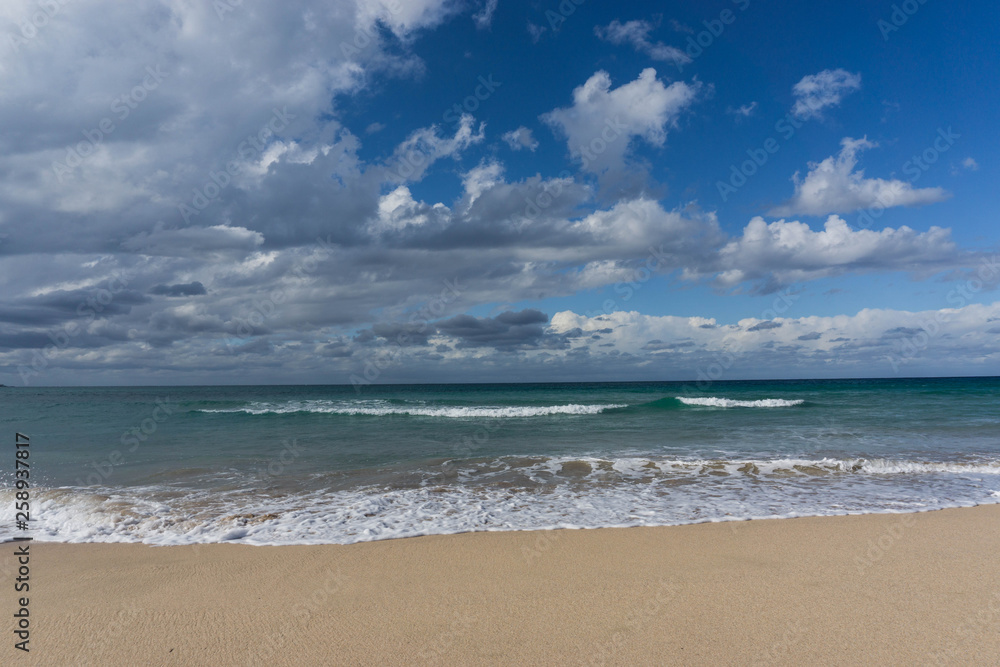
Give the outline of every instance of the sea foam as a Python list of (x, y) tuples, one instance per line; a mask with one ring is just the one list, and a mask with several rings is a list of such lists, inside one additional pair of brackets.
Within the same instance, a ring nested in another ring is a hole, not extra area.
[(605, 410), (628, 407), (624, 404), (601, 404), (589, 405), (577, 404), (542, 406), (414, 406), (396, 405), (381, 401), (371, 401), (367, 403), (314, 400), (280, 404), (270, 403), (252, 403), (243, 407), (227, 409), (203, 409), (198, 411), (208, 413), (245, 413), (254, 415), (277, 414), (310, 413), (355, 416), (376, 416), (399, 415), (450, 418), (521, 418), (556, 415), (592, 415), (601, 413)]
[(800, 405), (804, 403), (804, 399), (775, 399), (741, 400), (713, 397), (696, 398), (684, 397), (675, 397), (681, 402), (686, 405), (708, 407), (731, 408), (737, 407), (758, 408), (768, 408), (791, 407)]
[[(650, 526), (766, 518), (919, 511), (1000, 502), (1000, 461), (945, 462), (872, 459), (679, 459), (637, 456), (616, 458), (588, 457), (503, 457), (489, 461), (461, 460), (422, 468), (423, 478), (404, 484), (373, 484), (351, 488), (277, 493), (249, 488), (221, 492), (207, 489), (183, 491), (175, 486), (150, 486), (116, 490), (96, 488), (35, 489), (31, 537), (37, 540), (67, 542), (142, 542), (159, 545), (234, 542), (254, 545), (349, 543), (411, 536), (481, 531)], [(0, 539), (13, 536), (13, 491), (0, 491)], [(897, 476), (907, 476), (906, 485), (891, 481)]]

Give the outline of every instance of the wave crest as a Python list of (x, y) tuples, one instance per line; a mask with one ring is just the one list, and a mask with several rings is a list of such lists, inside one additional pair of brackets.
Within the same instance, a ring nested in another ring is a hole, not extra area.
[(696, 398), (682, 397), (675, 397), (681, 402), (686, 405), (696, 406), (728, 408), (738, 407), (759, 408), (768, 408), (791, 407), (800, 405), (804, 403), (804, 399), (770, 399), (748, 400), (739, 400), (715, 397)]
[(244, 413), (254, 415), (308, 413), (355, 416), (378, 416), (399, 415), (450, 418), (520, 418), (557, 415), (594, 415), (606, 410), (628, 407), (623, 404), (604, 404), (586, 405), (576, 404), (545, 406), (481, 406), (475, 407), (453, 406), (401, 406), (378, 402), (373, 404), (339, 403), (318, 400), (290, 403), (281, 405), (262, 403), (253, 403), (244, 407), (229, 409), (201, 409), (206, 413)]

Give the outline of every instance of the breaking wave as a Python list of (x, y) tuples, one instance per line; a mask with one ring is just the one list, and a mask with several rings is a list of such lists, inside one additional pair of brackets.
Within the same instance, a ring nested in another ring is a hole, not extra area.
[(700, 398), (676, 397), (681, 402), (686, 405), (695, 406), (727, 408), (741, 407), (752, 408), (769, 408), (792, 407), (801, 405), (805, 402), (804, 399), (770, 399), (748, 400), (737, 400), (725, 398), (711, 397)]
[(205, 413), (243, 413), (255, 415), (307, 413), (356, 416), (378, 416), (399, 415), (450, 418), (523, 418), (556, 415), (592, 415), (601, 413), (605, 410), (628, 407), (623, 404), (603, 404), (587, 405), (577, 404), (542, 406), (415, 406), (395, 405), (382, 401), (372, 401), (365, 403), (356, 403), (313, 400), (282, 404), (254, 403), (239, 408), (198, 410)]

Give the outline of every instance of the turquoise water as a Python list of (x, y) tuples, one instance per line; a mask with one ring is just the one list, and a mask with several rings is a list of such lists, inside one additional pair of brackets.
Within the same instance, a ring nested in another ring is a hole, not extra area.
[[(343, 386), (0, 389), (0, 422), (13, 450), (14, 432), (30, 435), (33, 491), (31, 533), (36, 539), (66, 541), (141, 541), (159, 544), (230, 541), (255, 544), (342, 543), (402, 536), (482, 530), (650, 525), (790, 516), (912, 511), (1000, 502), (1000, 378), (964, 379), (718, 382), (479, 385)], [(0, 470), (0, 538), (13, 536), (13, 456)]]

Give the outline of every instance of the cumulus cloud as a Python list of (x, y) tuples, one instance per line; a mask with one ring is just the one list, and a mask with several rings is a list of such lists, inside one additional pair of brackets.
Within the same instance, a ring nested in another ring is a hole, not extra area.
[(777, 216), (804, 215), (823, 215), (831, 213), (845, 213), (873, 207), (886, 208), (898, 206), (919, 206), (942, 201), (950, 196), (948, 192), (940, 187), (914, 188), (908, 181), (865, 178), (863, 170), (855, 171), (859, 152), (878, 145), (865, 139), (853, 139), (848, 137), (841, 141), (842, 149), (838, 155), (829, 157), (818, 163), (809, 163), (810, 170), (804, 179), (800, 179), (798, 173), (794, 174), (795, 192), (791, 199), (769, 211), (769, 215)]
[(455, 157), (471, 145), (482, 142), (485, 136), (485, 125), (481, 123), (477, 126), (473, 117), (463, 113), (452, 137), (439, 136), (439, 128), (435, 125), (420, 129), (414, 132), (397, 147), (389, 164), (389, 177), (400, 182), (405, 181), (420, 180), (429, 167), (442, 158)]
[(367, 363), (384, 370), (384, 378), (392, 381), (445, 376), (451, 379), (475, 380), (486, 369), (494, 376), (527, 380), (620, 377), (622, 372), (646, 379), (662, 378), (665, 374), (684, 380), (700, 381), (754, 377), (780, 367), (785, 377), (848, 377), (890, 375), (901, 370), (938, 373), (954, 368), (974, 369), (979, 362), (1000, 357), (1000, 344), (989, 322), (1000, 314), (1000, 303), (985, 305), (974, 304), (921, 312), (868, 308), (855, 314), (820, 317), (800, 314), (804, 304), (796, 295), (774, 299), (758, 315), (729, 323), (699, 317), (655, 316), (616, 310), (593, 316), (563, 310), (550, 318), (538, 310), (508, 311), (491, 318), (461, 315), (418, 325), (393, 323), (362, 332), (351, 341), (338, 340), (335, 354), (357, 367)]
[(494, 13), (498, 5), (498, 0), (486, 0), (482, 7), (478, 12), (474, 13), (472, 17), (478, 29), (486, 29), (490, 27), (492, 23)]
[(731, 240), (723, 246), (714, 260), (717, 273), (714, 281), (718, 286), (731, 287), (747, 281), (762, 281), (764, 291), (772, 291), (782, 285), (852, 272), (891, 271), (908, 271), (925, 275), (935, 273), (957, 264), (975, 262), (975, 256), (959, 251), (951, 237), (950, 230), (934, 226), (925, 232), (918, 232), (905, 226), (880, 230), (852, 230), (842, 218), (832, 215), (826, 220), (823, 231), (814, 231), (804, 222), (779, 220), (768, 224), (762, 217), (754, 217), (744, 229), (742, 236)]
[(730, 107), (727, 111), (738, 119), (747, 118), (753, 115), (758, 105), (758, 104), (755, 100), (749, 104), (745, 104), (735, 108)]
[[(797, 312), (805, 304), (800, 300), (775, 299), (759, 317), (750, 317), (731, 324), (719, 324), (714, 320), (668, 316), (655, 316), (619, 311), (591, 317), (564, 310), (552, 316), (550, 329), (555, 333), (578, 329), (585, 333), (609, 329), (597, 343), (584, 336), (573, 341), (573, 349), (588, 348), (588, 360), (593, 364), (600, 357), (633, 367), (650, 364), (650, 358), (657, 359), (656, 370), (672, 369), (679, 378), (717, 380), (721, 374), (734, 378), (768, 375), (767, 369), (779, 367), (790, 376), (805, 377), (834, 376), (846, 377), (891, 375), (903, 372), (940, 374), (950, 372), (949, 364), (975, 375), (987, 360), (1000, 360), (1000, 341), (991, 333), (989, 321), (1000, 313), (1000, 304), (971, 304), (956, 300), (955, 307), (917, 312), (889, 309), (864, 309), (855, 314), (824, 317), (803, 315)], [(784, 316), (773, 317), (776, 307)]]
[[(766, 303), (759, 315), (728, 323), (698, 317), (656, 316), (617, 310), (594, 316), (564, 310), (549, 317), (533, 309), (480, 318), (464, 315), (428, 323), (429, 337), (416, 346), (401, 343), (392, 359), (393, 372), (405, 375), (415, 363), (426, 372), (429, 351), (445, 353), (432, 362), (469, 378), (476, 378), (476, 369), (489, 368), (490, 372), (524, 378), (523, 368), (537, 368), (536, 378), (619, 377), (623, 370), (650, 379), (668, 374), (686, 380), (713, 380), (759, 376), (779, 367), (789, 377), (831, 377), (888, 376), (904, 370), (915, 372), (946, 372), (951, 368), (976, 369), (981, 362), (1000, 359), (1000, 344), (989, 321), (1000, 316), (1000, 304), (957, 304), (953, 307), (917, 312), (889, 309), (865, 309), (851, 315), (813, 316), (800, 313), (806, 304), (799, 295)], [(388, 341), (374, 335), (365, 339), (366, 348), (355, 348), (355, 359), (383, 351)], [(401, 324), (385, 327), (388, 334), (404, 329)]]
[(647, 55), (654, 60), (663, 61), (670, 61), (682, 65), (692, 63), (691, 58), (680, 49), (660, 42), (653, 43), (649, 39), (649, 33), (655, 28), (650, 22), (642, 20), (633, 20), (622, 23), (618, 20), (613, 20), (608, 26), (595, 26), (595, 34), (601, 39), (616, 45), (629, 44), (638, 51)]
[(357, 23), (360, 28), (371, 32), (371, 27), (377, 22), (387, 26), (396, 37), (405, 40), (411, 39), (414, 33), (420, 29), (435, 27), (458, 10), (455, 3), (444, 0), (407, 0), (403, 2), (388, 3), (383, 0), (355, 0), (357, 4)]
[[(768, 329), (759, 320), (731, 326), (707, 320), (677, 326), (677, 338), (652, 325), (632, 342), (619, 338), (626, 316), (563, 328), (533, 309), (478, 317), (479, 308), (575, 295), (664, 274), (672, 280), (741, 288), (740, 281), (769, 286), (847, 271), (929, 271), (970, 265), (946, 231), (883, 230), (880, 240), (848, 234), (844, 245), (831, 242), (801, 223), (785, 222), (761, 235), (756, 222), (735, 239), (723, 232), (714, 213), (689, 204), (667, 206), (638, 188), (613, 198), (599, 192), (589, 175), (629, 166), (636, 143), (660, 147), (702, 89), (698, 82), (665, 84), (651, 68), (615, 89), (608, 74), (600, 71), (573, 92), (572, 104), (544, 116), (588, 174), (507, 173), (494, 152), (500, 137), (471, 115), (420, 128), (394, 116), (349, 130), (342, 107), (388, 81), (422, 76), (426, 67), (413, 48), (418, 37), (460, 11), (488, 10), (492, 2), (344, 0), (290, 0), (280, 6), (192, 2), (123, 3), (97, 0), (60, 5), (60, 14), (0, 67), (0, 122), (0, 256), (0, 381), (11, 385), (54, 339), (62, 341), (33, 382), (209, 382), (238, 369), (247, 382), (346, 380), (373, 354), (407, 340), (383, 378), (426, 380), (440, 368), (472, 380), (485, 369), (538, 368), (567, 374), (639, 371), (679, 351), (698, 351), (702, 340), (686, 330), (764, 337), (784, 336), (791, 324)], [(501, 137), (514, 149), (536, 150), (539, 142), (525, 126)], [(34, 0), (15, 0), (3, 5), (13, 19), (39, 11)], [(650, 33), (618, 23), (625, 44)]]
[(793, 86), (793, 95), (795, 101), (791, 112), (800, 119), (821, 118), (825, 109), (839, 105), (842, 99), (847, 95), (861, 88), (861, 75), (838, 68), (825, 70), (813, 75), (807, 75)]
[(542, 120), (566, 137), (571, 156), (582, 161), (583, 169), (596, 173), (624, 168), (628, 150), (633, 138), (640, 138), (654, 146), (664, 146), (669, 129), (674, 127), (681, 113), (694, 102), (702, 86), (696, 81), (690, 84), (678, 80), (666, 87), (657, 77), (655, 68), (648, 68), (643, 70), (637, 79), (613, 89), (610, 74), (600, 70), (573, 91), (573, 106), (564, 108), (558, 108), (542, 116)]
[(524, 149), (534, 152), (539, 147), (539, 142), (535, 139), (531, 130), (523, 126), (521, 126), (516, 129), (505, 133), (502, 138), (512, 150), (517, 151)]
[[(167, 226), (241, 227), (261, 233), (268, 244), (302, 243), (331, 228), (329, 210), (341, 211), (339, 226), (363, 220), (376, 204), (388, 167), (362, 164), (357, 155), (361, 142), (341, 125), (332, 100), (363, 90), (372, 76), (401, 77), (417, 75), (423, 66), (408, 46), (415, 36), (449, 18), (457, 4), (443, 0), (414, 0), (393, 9), (376, 0), (340, 0), (319, 6), (311, 0), (292, 0), (278, 8), (174, 1), (125, 5), (108, 0), (65, 4), (37, 36), (5, 56), (17, 65), (0, 67), (0, 87), (11, 92), (0, 100), (0, 119), (7, 129), (0, 138), (0, 204), (5, 212), (0, 231), (8, 237), (0, 252), (114, 252), (161, 221)], [(427, 149), (436, 160), (452, 148), (423, 135), (402, 148)], [(32, 0), (17, 0), (3, 5), (12, 18), (29, 17), (39, 9)], [(35, 221), (33, 233), (10, 223), (21, 218)], [(471, 141), (478, 133), (468, 126), (454, 141)], [(183, 218), (181, 205), (196, 208), (197, 213)], [(346, 238), (354, 232), (345, 229), (337, 233)]]

